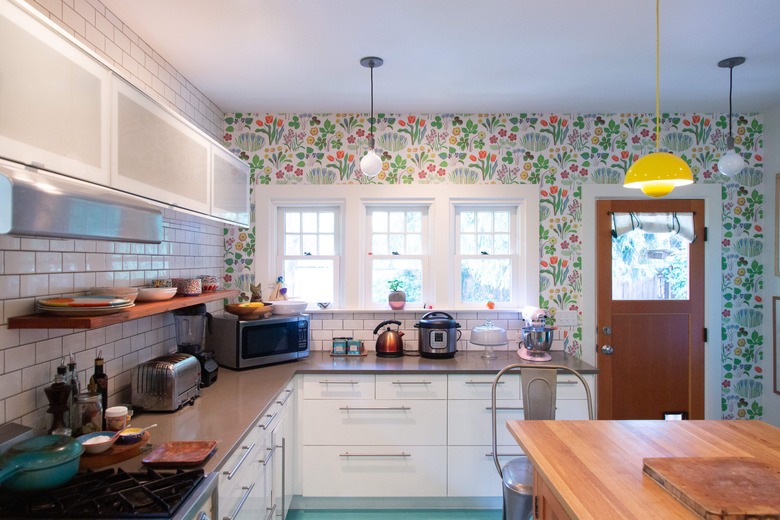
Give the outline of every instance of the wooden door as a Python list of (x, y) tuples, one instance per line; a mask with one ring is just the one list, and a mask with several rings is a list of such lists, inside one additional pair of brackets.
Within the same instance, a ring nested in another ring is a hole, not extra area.
[[(686, 412), (689, 419), (704, 419), (704, 200), (598, 200), (597, 205), (597, 363), (600, 371), (597, 379), (598, 419), (626, 420), (631, 419), (664, 419), (664, 412)], [(667, 300), (613, 300), (611, 216), (613, 212), (693, 212), (696, 238), (689, 246), (689, 295), (687, 299)]]

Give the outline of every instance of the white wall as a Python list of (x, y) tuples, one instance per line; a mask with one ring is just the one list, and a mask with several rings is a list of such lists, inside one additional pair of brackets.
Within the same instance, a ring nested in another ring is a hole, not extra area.
[[(764, 113), (764, 137), (763, 149), (765, 150), (764, 165), (765, 176), (764, 183), (766, 197), (764, 206), (766, 227), (765, 232), (767, 248), (765, 247), (763, 264), (768, 267), (765, 276), (766, 311), (765, 316), (772, 317), (772, 296), (780, 296), (780, 277), (775, 275), (775, 251), (780, 245), (778, 241), (778, 231), (775, 224), (775, 214), (777, 201), (775, 199), (775, 184), (776, 174), (780, 173), (780, 105)], [(772, 318), (764, 321), (764, 335), (765, 339), (763, 368), (764, 372), (764, 420), (769, 423), (780, 427), (780, 394), (774, 393), (774, 368), (777, 364), (774, 351), (774, 330)]]

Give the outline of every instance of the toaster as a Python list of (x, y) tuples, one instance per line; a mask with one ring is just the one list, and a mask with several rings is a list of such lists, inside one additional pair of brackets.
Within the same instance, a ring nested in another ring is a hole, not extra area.
[(131, 389), (131, 403), (133, 407), (149, 411), (174, 411), (185, 404), (190, 403), (200, 394), (200, 385), (201, 371), (200, 364), (197, 358), (191, 355), (183, 353), (175, 353), (158, 357), (139, 364), (132, 370)]

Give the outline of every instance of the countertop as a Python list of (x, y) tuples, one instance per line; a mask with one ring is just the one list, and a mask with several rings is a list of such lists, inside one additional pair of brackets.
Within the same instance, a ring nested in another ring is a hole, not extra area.
[(559, 503), (571, 518), (605, 520), (626, 518), (656, 520), (660, 518), (700, 518), (643, 472), (643, 459), (655, 457), (745, 457), (758, 459), (780, 469), (780, 429), (759, 421), (560, 421), (508, 421), (508, 428), (533, 464), (535, 469), (552, 490)]
[[(133, 427), (145, 427), (156, 423), (157, 427), (150, 430), (152, 447), (171, 440), (217, 440), (217, 452), (202, 467), (207, 472), (217, 469), (225, 458), (237, 447), (238, 442), (296, 374), (349, 373), (467, 373), (496, 373), (509, 364), (524, 362), (512, 351), (498, 351), (496, 359), (488, 361), (481, 358), (481, 351), (459, 352), (451, 359), (434, 359), (406, 356), (399, 358), (378, 358), (373, 351), (362, 357), (332, 357), (329, 352), (313, 351), (308, 358), (281, 364), (238, 371), (220, 367), (217, 382), (201, 390), (201, 395), (192, 403), (173, 413), (137, 413), (132, 420)], [(596, 374), (596, 368), (562, 352), (551, 352), (553, 360), (548, 363), (567, 366), (586, 374)], [(115, 466), (132, 471), (140, 470), (145, 453)]]

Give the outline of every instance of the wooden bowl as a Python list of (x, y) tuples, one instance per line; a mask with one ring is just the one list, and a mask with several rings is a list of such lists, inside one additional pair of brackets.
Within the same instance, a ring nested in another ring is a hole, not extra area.
[(225, 311), (238, 316), (242, 319), (256, 319), (262, 317), (267, 314), (272, 312), (272, 304), (268, 303), (264, 303), (261, 307), (259, 304), (261, 302), (255, 302), (251, 303), (234, 303), (225, 305)]

